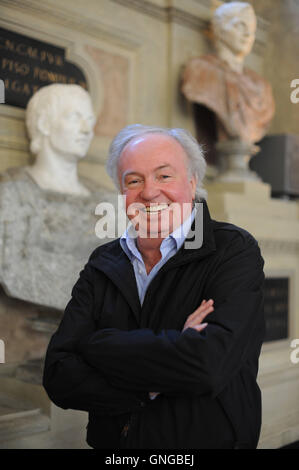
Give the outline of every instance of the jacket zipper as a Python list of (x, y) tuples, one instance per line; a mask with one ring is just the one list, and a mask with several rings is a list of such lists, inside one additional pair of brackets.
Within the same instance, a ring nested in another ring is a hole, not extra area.
[(125, 441), (128, 439), (129, 434), (132, 430), (132, 428), (136, 419), (135, 419), (138, 413), (132, 413), (126, 424), (124, 426), (121, 432), (121, 435)]
[(128, 433), (130, 426), (130, 421), (131, 417), (126, 424), (124, 426), (121, 432), (122, 437), (127, 438)]

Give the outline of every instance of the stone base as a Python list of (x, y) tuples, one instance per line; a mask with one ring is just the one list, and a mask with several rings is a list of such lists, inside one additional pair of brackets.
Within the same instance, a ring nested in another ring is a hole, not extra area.
[[(90, 449), (86, 442), (86, 428), (88, 417), (87, 412), (60, 409), (51, 403), (42, 385), (30, 382), (30, 373), (27, 377), (28, 380), (20, 380), (16, 377), (25, 365), (16, 364), (2, 364), (0, 371), (0, 449)], [(33, 360), (28, 363), (32, 365)], [(31, 370), (29, 366), (27, 373)]]
[(16, 379), (21, 381), (26, 382), (33, 384), (42, 385), (42, 381), (44, 365), (44, 359), (34, 359), (26, 362), (17, 367), (16, 374)]
[(207, 200), (212, 218), (232, 223), (249, 231), (258, 241), (265, 264), (264, 269), (266, 277), (288, 277), (290, 281), (289, 296), (289, 316), (288, 320), (289, 328), (288, 337), (284, 340), (268, 342), (263, 345), (259, 363), (259, 371), (258, 380), (262, 393), (262, 408), (263, 412), (262, 425), (259, 448), (278, 448), (299, 440), (299, 364), (293, 364), (290, 357), (292, 339), (299, 338), (299, 293), (298, 289), (299, 277), (299, 202), (276, 199), (271, 199), (271, 189), (270, 185), (254, 181), (227, 183), (217, 181), (206, 185), (208, 196)]
[(211, 183), (207, 186), (209, 196), (209, 200), (213, 196), (219, 194), (223, 196), (224, 194), (231, 193), (245, 196), (251, 198), (262, 200), (269, 199), (271, 196), (271, 187), (270, 185), (257, 180), (249, 181), (236, 181), (232, 182), (218, 181)]

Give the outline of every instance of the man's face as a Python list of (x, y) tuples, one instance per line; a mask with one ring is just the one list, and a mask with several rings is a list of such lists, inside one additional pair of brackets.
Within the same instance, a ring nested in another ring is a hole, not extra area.
[[(126, 145), (120, 156), (118, 167), (118, 175), (122, 194), (126, 197), (126, 209), (128, 217), (135, 226), (139, 235), (148, 238), (164, 238), (182, 223), (190, 214), (192, 210), (192, 202), (195, 197), (196, 179), (190, 176), (188, 170), (188, 158), (183, 148), (174, 138), (160, 134), (147, 134), (132, 140)], [(133, 210), (128, 212), (130, 205), (136, 206), (141, 205), (140, 211)], [(134, 220), (138, 222), (137, 226)]]
[(80, 94), (76, 95), (75, 92), (72, 96), (66, 93), (65, 97), (56, 112), (54, 117), (50, 116), (49, 123), (49, 143), (53, 150), (63, 156), (67, 160), (77, 160), (84, 157), (88, 150), (93, 134), (93, 128), (95, 123), (95, 119), (90, 100)]
[(224, 17), (221, 25), (217, 34), (217, 39), (224, 44), (236, 54), (242, 57), (244, 57), (250, 53), (252, 49), (255, 38), (256, 28), (256, 18), (254, 12), (249, 9), (243, 9), (228, 17)]

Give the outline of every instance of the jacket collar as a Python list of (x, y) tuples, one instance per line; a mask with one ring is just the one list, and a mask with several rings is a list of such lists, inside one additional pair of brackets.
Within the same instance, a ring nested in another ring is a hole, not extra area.
[[(129, 259), (122, 249), (118, 238), (110, 243), (100, 246), (94, 257), (89, 260), (90, 265), (106, 274), (111, 280), (120, 290), (129, 303), (137, 319), (141, 308), (138, 293), (133, 267)], [(200, 242), (198, 245), (198, 241), (194, 244), (195, 248), (189, 247), (184, 243), (177, 253), (164, 264), (157, 275), (161, 272), (164, 272), (175, 267), (191, 262), (196, 259), (201, 259), (206, 257), (216, 250), (215, 238), (214, 237), (213, 225), (207, 204), (205, 200), (201, 200), (197, 210), (195, 218), (192, 224), (191, 229), (186, 238), (186, 242), (189, 243), (193, 240), (195, 231)], [(198, 231), (202, 224), (202, 237), (198, 236)]]

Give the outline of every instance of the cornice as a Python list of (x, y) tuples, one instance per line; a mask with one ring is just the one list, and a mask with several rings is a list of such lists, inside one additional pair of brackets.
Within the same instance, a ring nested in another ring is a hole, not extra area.
[[(148, 15), (160, 21), (168, 23), (175, 23), (197, 31), (205, 31), (209, 29), (210, 22), (207, 18), (203, 18), (176, 7), (170, 6), (165, 7), (155, 4), (148, 0), (110, 0), (110, 1), (132, 9), (146, 15)], [(258, 55), (262, 55), (265, 47), (266, 39), (257, 37), (254, 44), (254, 52)], [(265, 20), (259, 17), (258, 18), (258, 27), (261, 31), (263, 36), (266, 34), (270, 24)], [(209, 8), (210, 4), (210, 0), (195, 0), (202, 5), (206, 8)]]
[(147, 0), (110, 0), (110, 1), (132, 9), (141, 13), (146, 14), (154, 18), (167, 22), (168, 20), (168, 8), (154, 4)]
[(201, 30), (205, 30), (209, 27), (209, 22), (205, 19), (203, 19), (184, 11), (177, 8), (172, 7), (168, 7), (168, 20), (169, 22), (173, 22), (197, 31)]
[[(48, 20), (69, 28), (81, 31), (93, 37), (109, 37), (109, 39), (122, 45), (125, 41), (128, 46), (135, 48), (140, 46), (140, 38), (134, 38), (132, 31), (127, 34), (122, 30), (113, 29), (96, 19), (80, 16), (74, 12), (61, 6), (57, 9), (51, 5), (44, 1), (32, 0), (0, 0), (1, 6), (5, 6), (11, 9), (22, 11), (24, 13), (48, 19)], [(109, 0), (112, 2), (127, 7), (156, 19), (165, 23), (175, 23), (197, 31), (207, 30), (209, 26), (209, 21), (206, 17), (202, 17), (173, 6), (163, 6), (153, 3), (149, 0)], [(262, 30), (262, 38), (257, 37), (254, 46), (254, 52), (258, 55), (262, 55), (266, 43), (264, 38), (268, 23), (262, 19), (258, 17), (258, 23)], [(209, 0), (195, 0), (199, 3), (208, 10)]]
[[(9, 8), (10, 11), (17, 10), (22, 13), (48, 21), (76, 31), (79, 31), (97, 39), (102, 38), (109, 38), (109, 40), (120, 45), (124, 45), (125, 44), (133, 49), (140, 47), (140, 38), (135, 37), (133, 32), (128, 33), (115, 27), (112, 32), (111, 27), (101, 22), (99, 18), (94, 19), (77, 14), (75, 11), (65, 8), (61, 5), (58, 9), (44, 1), (43, 2), (36, 0), (0, 0), (0, 6)], [(19, 26), (19, 23), (15, 19), (7, 18), (8, 23)], [(2, 21), (6, 20), (5, 16), (2, 11)]]
[[(147, 0), (109, 0), (111, 1), (132, 9), (139, 12), (150, 16), (158, 20), (168, 23), (176, 23), (198, 31), (207, 28), (209, 22), (205, 19), (199, 17), (183, 10), (175, 7), (169, 6), (165, 7), (157, 5)], [(202, 0), (200, 3), (204, 3), (205, 6), (207, 6), (207, 2)]]

